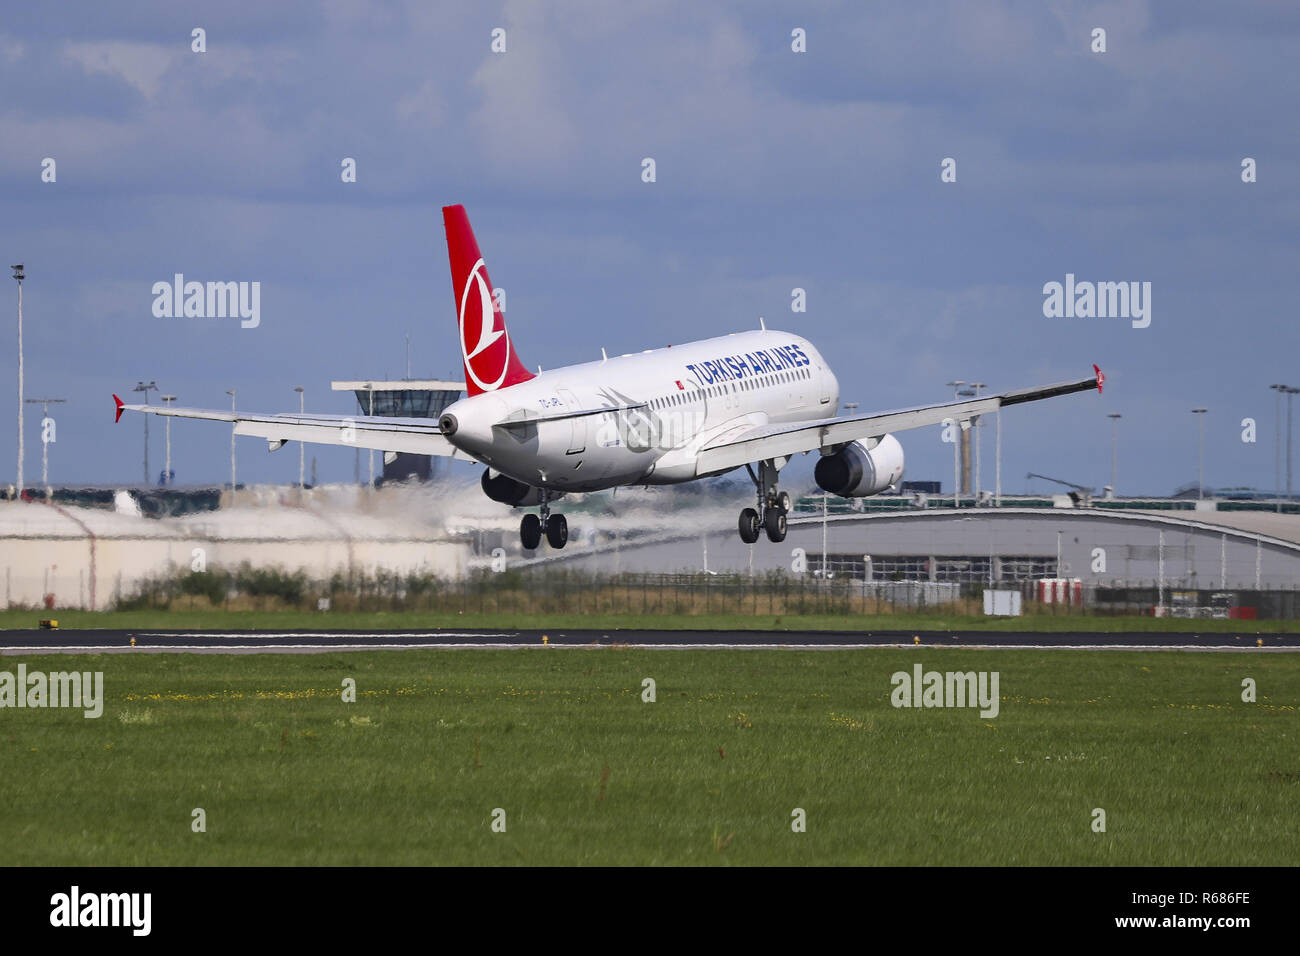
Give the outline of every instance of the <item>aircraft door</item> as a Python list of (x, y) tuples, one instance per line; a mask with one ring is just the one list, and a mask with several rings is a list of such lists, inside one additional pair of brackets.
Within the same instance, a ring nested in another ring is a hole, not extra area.
[[(592, 416), (579, 416), (570, 419), (571, 427), (569, 446), (566, 454), (571, 455), (583, 453), (586, 449), (588, 425)], [(573, 392), (568, 389), (557, 389), (556, 394), (564, 403), (568, 411), (573, 412), (582, 411), (581, 406)]]

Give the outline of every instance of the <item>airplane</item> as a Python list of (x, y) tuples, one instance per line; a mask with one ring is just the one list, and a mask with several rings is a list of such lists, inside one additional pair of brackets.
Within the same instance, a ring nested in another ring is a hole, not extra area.
[(904, 471), (904, 452), (893, 432), (949, 422), (967, 427), (971, 419), (1005, 407), (1103, 387), (1105, 377), (1095, 364), (1089, 378), (974, 398), (867, 414), (839, 415), (839, 383), (828, 362), (808, 339), (793, 333), (761, 328), (615, 357), (533, 373), (524, 365), (514, 346), (463, 205), (442, 207), (467, 395), (446, 408), (439, 419), (285, 413), (266, 414), (125, 403), (115, 394), (116, 422), (124, 411), (232, 422), (235, 434), (266, 438), (272, 451), (293, 440), (473, 460), (485, 465), (480, 487), (490, 499), (514, 507), (539, 509), (522, 517), (519, 540), (526, 551), (538, 549), (544, 536), (552, 549), (563, 549), (568, 539), (567, 520), (550, 506), (566, 494), (630, 486), (669, 485), (720, 475), (744, 467), (755, 485), (755, 505), (741, 510), (737, 528), (743, 542), (753, 545), (763, 532), (771, 542), (784, 541), (792, 498), (778, 487), (779, 472), (797, 454), (819, 453), (813, 478), (824, 491), (847, 498), (872, 496), (896, 487)]

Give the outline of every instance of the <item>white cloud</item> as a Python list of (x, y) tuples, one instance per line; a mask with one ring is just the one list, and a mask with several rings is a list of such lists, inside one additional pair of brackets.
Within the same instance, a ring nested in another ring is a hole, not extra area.
[(422, 125), (426, 127), (437, 127), (442, 124), (444, 116), (444, 103), (437, 87), (431, 79), (427, 79), (418, 88), (398, 99), (395, 109), (396, 116), (405, 123)]
[(134, 88), (148, 99), (153, 99), (160, 89), (163, 77), (182, 53), (180, 48), (161, 44), (112, 40), (104, 41), (71, 42), (64, 46), (63, 53), (66, 58), (78, 64), (88, 73), (115, 76)]
[(25, 50), (24, 44), (20, 41), (10, 36), (4, 34), (0, 34), (0, 57), (2, 57), (10, 62), (15, 62), (23, 57)]

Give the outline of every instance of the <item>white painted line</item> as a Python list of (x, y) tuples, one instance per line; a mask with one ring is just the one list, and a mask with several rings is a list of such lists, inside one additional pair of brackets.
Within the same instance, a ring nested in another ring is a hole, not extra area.
[[(152, 632), (124, 629), (120, 632), (138, 637), (189, 638), (219, 638), (248, 639), (254, 637), (281, 638), (345, 638), (364, 639), (372, 637), (390, 639), (395, 635), (392, 631), (378, 632), (351, 631), (317, 632), (211, 632), (207, 631), (193, 632)], [(505, 638), (517, 636), (518, 632), (486, 633), (456, 632), (439, 631), (441, 632), (404, 632), (397, 636), (412, 638), (471, 637), (492, 637)]]
[(953, 645), (900, 643), (896, 644), (635, 644), (559, 643), (492, 643), (394, 644), (388, 643), (334, 645), (304, 644), (136, 645), (73, 645), (0, 647), (0, 655), (23, 653), (151, 653), (188, 651), (214, 653), (242, 652), (305, 651), (320, 653), (377, 650), (505, 649), (650, 650), (812, 650), (817, 651), (887, 649), (970, 649), (1012, 651), (1023, 650), (1200, 651), (1209, 652), (1300, 652), (1300, 647), (1273, 646), (1269, 647), (1226, 645), (1022, 645), (973, 644)]

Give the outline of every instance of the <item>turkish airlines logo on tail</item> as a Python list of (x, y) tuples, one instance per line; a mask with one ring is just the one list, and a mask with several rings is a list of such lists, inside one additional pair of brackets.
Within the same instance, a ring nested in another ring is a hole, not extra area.
[(510, 353), (510, 341), (503, 326), (497, 329), (497, 316), (489, 283), (486, 277), (484, 259), (478, 258), (465, 283), (459, 308), (459, 321), (462, 352), (468, 376), (477, 387), (485, 391), (497, 390), (503, 383), (509, 370)]

